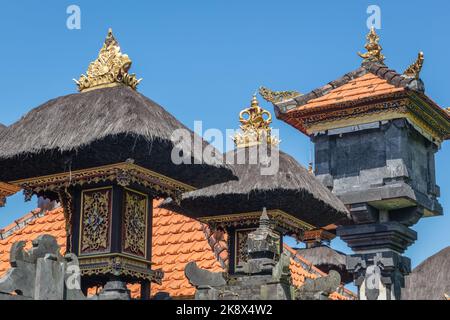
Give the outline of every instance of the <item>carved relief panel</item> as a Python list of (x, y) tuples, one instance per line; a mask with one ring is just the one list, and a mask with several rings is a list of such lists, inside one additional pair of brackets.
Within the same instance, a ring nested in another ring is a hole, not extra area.
[(129, 189), (125, 189), (124, 198), (122, 232), (122, 252), (138, 256), (144, 258), (146, 257), (148, 214), (148, 196)]
[(86, 190), (82, 192), (81, 203), (79, 250), (80, 255), (92, 254), (109, 252), (111, 248), (111, 230), (112, 208), (112, 188), (101, 188), (97, 189)]

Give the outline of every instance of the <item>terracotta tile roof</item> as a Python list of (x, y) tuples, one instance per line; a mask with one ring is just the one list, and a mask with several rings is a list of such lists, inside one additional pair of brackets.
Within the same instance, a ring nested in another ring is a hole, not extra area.
[(383, 96), (394, 93), (403, 91), (406, 89), (402, 87), (397, 87), (391, 84), (386, 80), (371, 73), (368, 73), (360, 77), (354, 79), (343, 85), (332, 90), (328, 93), (317, 98), (309, 100), (307, 103), (291, 110), (291, 111), (297, 111), (304, 110), (337, 104), (359, 100), (367, 98), (373, 98), (379, 96)]
[[(213, 234), (204, 224), (192, 219), (164, 209), (158, 208), (160, 201), (155, 201), (153, 212), (153, 246), (152, 260), (154, 269), (161, 268), (165, 273), (162, 285), (152, 284), (152, 295), (163, 290), (175, 298), (192, 298), (195, 291), (184, 275), (184, 266), (191, 261), (196, 261), (201, 268), (216, 272), (223, 272), (228, 262), (228, 254), (226, 244), (226, 237), (222, 238), (220, 234)], [(62, 208), (42, 213), (38, 209), (18, 220), (19, 228), (15, 222), (3, 230), (3, 234), (9, 235), (0, 241), (0, 275), (4, 274), (10, 267), (9, 262), (9, 251), (12, 244), (17, 241), (27, 241), (27, 248), (31, 247), (31, 242), (41, 234), (55, 235), (64, 254), (66, 242), (66, 237), (64, 215)], [(291, 269), (294, 285), (299, 286), (303, 284), (305, 278), (314, 278), (326, 275), (296, 253), (293, 249), (285, 244), (285, 249), (291, 256)], [(132, 292), (132, 296), (137, 298), (140, 294), (138, 285), (130, 285), (129, 288)], [(337, 299), (346, 299), (345, 295), (337, 294), (332, 296)]]
[[(220, 272), (224, 270), (220, 262), (217, 260), (208, 240), (212, 236), (205, 226), (195, 220), (155, 206), (153, 214), (153, 244), (152, 261), (155, 269), (162, 268), (165, 274), (162, 285), (152, 285), (152, 295), (159, 291), (163, 291), (167, 292), (174, 297), (192, 297), (195, 293), (195, 289), (189, 283), (184, 274), (184, 266), (191, 261), (196, 261), (199, 267), (215, 272)], [(215, 245), (215, 240), (210, 240), (211, 244)]]
[[(284, 244), (284, 248), (286, 252), (290, 255), (291, 259), (291, 264), (290, 266), (291, 274), (294, 286), (298, 287), (302, 285), (307, 278), (314, 279), (320, 277), (328, 275), (316, 267), (310, 262), (298, 254), (296, 250)], [(330, 295), (330, 299), (335, 300), (354, 300), (357, 298), (355, 294), (342, 286), (339, 288), (339, 292), (335, 292)]]

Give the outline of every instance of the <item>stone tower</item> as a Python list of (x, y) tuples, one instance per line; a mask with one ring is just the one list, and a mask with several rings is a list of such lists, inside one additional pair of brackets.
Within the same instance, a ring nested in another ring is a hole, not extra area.
[(423, 53), (419, 53), (416, 61), (401, 75), (385, 65), (378, 35), (373, 28), (367, 36), (366, 53), (359, 54), (363, 59), (361, 67), (305, 95), (294, 92), (274, 92), (264, 88), (260, 90), (267, 100), (273, 103), (278, 118), (288, 123), (310, 137), (314, 144), (315, 152), (315, 175), (342, 200), (349, 210), (352, 218), (352, 224), (338, 227), (337, 233), (356, 254), (347, 259), (347, 270), (353, 273), (355, 283), (358, 287), (360, 299), (400, 299), (401, 288), (404, 284), (404, 277), (410, 270), (410, 260), (401, 254), (417, 239), (417, 233), (409, 228), (422, 218), (443, 215), (443, 210), (437, 199), (441, 193), (435, 179), (435, 155), (444, 140), (450, 137), (450, 118), (447, 110), (441, 108), (425, 94), (425, 86), (419, 75), (424, 61)]

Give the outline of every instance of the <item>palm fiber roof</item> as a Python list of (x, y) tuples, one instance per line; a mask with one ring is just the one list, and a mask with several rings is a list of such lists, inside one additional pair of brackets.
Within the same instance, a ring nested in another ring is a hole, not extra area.
[[(187, 128), (161, 106), (138, 92), (124, 85), (114, 87), (99, 89), (60, 97), (49, 101), (29, 112), (18, 121), (7, 128), (0, 138), (0, 167), (8, 170), (0, 170), (0, 181), (10, 181), (75, 170), (122, 162), (130, 158), (137, 164), (195, 187), (199, 187), (225, 181), (233, 177), (230, 170), (225, 166), (213, 164), (191, 165), (176, 165), (170, 160), (173, 147), (171, 136), (175, 130)], [(191, 130), (187, 131), (193, 136)], [(20, 162), (20, 166), (15, 165)]]

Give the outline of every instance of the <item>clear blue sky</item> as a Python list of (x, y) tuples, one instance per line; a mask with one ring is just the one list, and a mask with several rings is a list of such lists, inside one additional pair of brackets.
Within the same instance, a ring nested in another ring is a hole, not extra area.
[[(86, 71), (89, 62), (95, 58), (107, 32), (108, 27), (112, 27), (122, 49), (134, 61), (132, 71), (144, 79), (139, 88), (140, 92), (158, 102), (192, 129), (194, 120), (202, 120), (205, 128), (236, 128), (238, 124), (238, 111), (247, 106), (253, 92), (262, 84), (278, 91), (294, 89), (305, 93), (359, 67), (361, 60), (355, 53), (363, 50), (366, 32), (366, 8), (371, 4), (380, 5), (382, 12), (382, 28), (379, 32), (387, 64), (392, 68), (401, 71), (415, 59), (418, 51), (423, 49), (426, 59), (422, 76), (427, 88), (427, 94), (443, 107), (450, 106), (450, 45), (448, 40), (450, 3), (446, 0), (438, 1), (307, 1), (219, 0), (171, 1), (1, 1), (0, 8), (0, 27), (2, 74), (0, 78), (0, 122), (8, 125), (16, 121), (29, 110), (54, 97), (74, 93), (76, 88), (72, 80)], [(420, 238), (407, 252), (415, 266), (427, 257), (450, 244), (450, 214), (442, 217), (425, 219), (415, 226)], [(275, 119), (273, 127), (280, 128), (281, 148), (306, 165), (308, 161), (310, 145), (308, 138), (286, 124)], [(446, 170), (450, 159), (450, 146), (445, 142), (437, 156), (437, 179), (443, 193), (440, 200), (447, 214), (450, 210), (450, 173)], [(11, 197), (7, 206), (0, 209), (0, 226), (4, 226), (21, 216), (36, 205), (35, 201), (24, 205), (22, 195)], [(81, 30), (67, 30), (66, 25), (66, 9), (71, 3), (81, 7)], [(334, 247), (349, 252), (345, 245), (335, 240)], [(272, 111), (272, 106), (262, 101), (262, 105)]]

